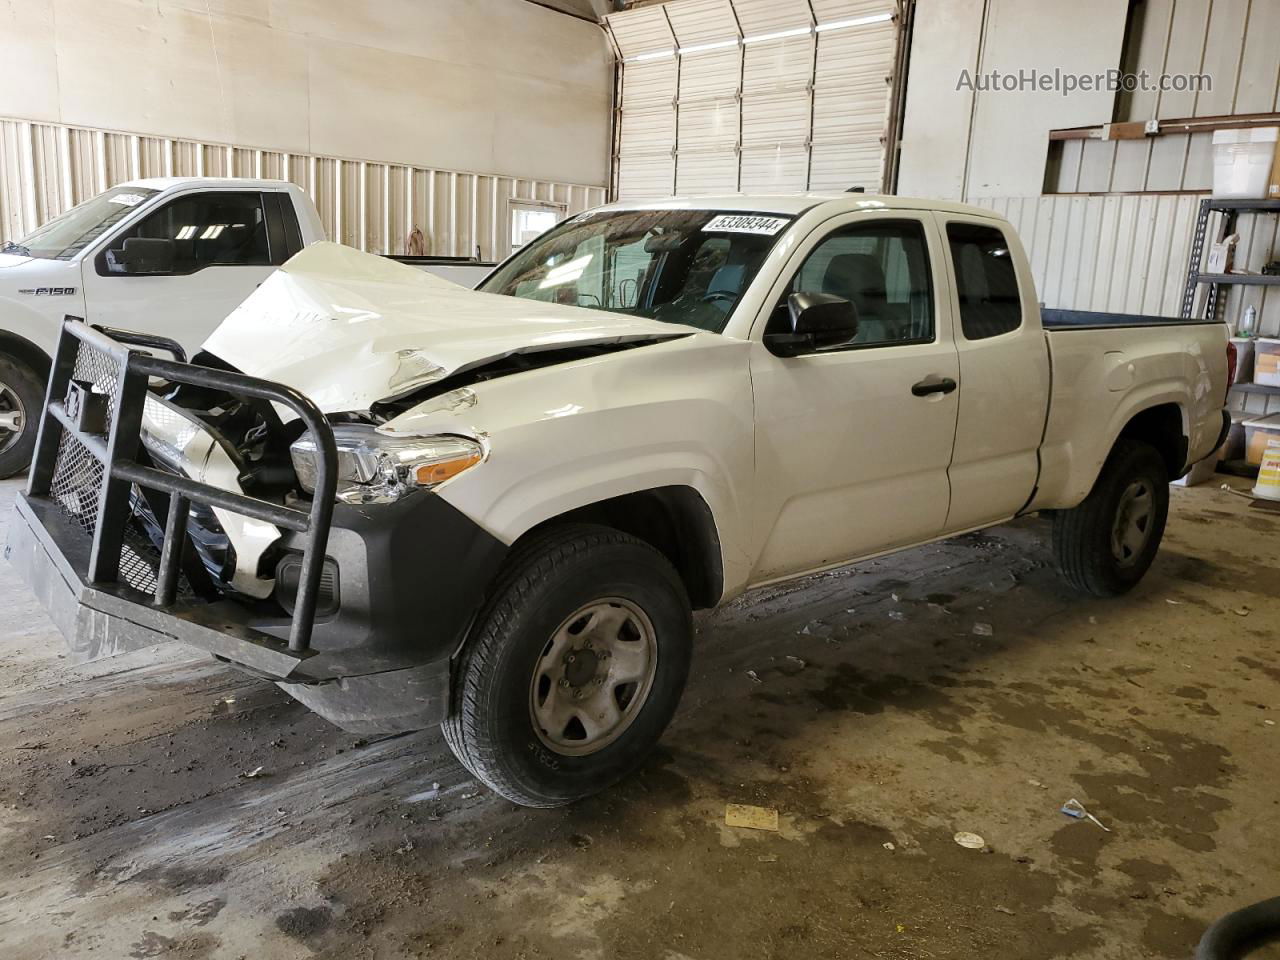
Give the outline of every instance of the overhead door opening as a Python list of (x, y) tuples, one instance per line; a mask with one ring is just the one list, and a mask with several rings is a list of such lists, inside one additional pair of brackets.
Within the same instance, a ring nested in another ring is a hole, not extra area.
[(892, 192), (904, 53), (911, 3), (892, 0), (671, 0), (610, 15), (605, 21), (619, 62), (611, 190), (618, 199), (771, 190), (783, 191), (862, 188), (872, 192)]

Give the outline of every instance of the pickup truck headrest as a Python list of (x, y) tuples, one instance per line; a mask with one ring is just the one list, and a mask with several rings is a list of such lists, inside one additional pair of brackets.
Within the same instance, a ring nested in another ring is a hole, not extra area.
[(856, 305), (861, 313), (879, 313), (887, 299), (885, 275), (877, 259), (869, 254), (852, 253), (835, 255), (828, 264), (823, 281), (823, 292), (842, 297)]

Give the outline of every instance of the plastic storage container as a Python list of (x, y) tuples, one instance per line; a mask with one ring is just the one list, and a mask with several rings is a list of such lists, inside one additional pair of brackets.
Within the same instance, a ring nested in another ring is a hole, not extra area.
[(1259, 338), (1255, 340), (1253, 362), (1253, 382), (1265, 385), (1280, 387), (1280, 339), (1268, 338)]
[(1274, 414), (1244, 422), (1246, 438), (1246, 463), (1255, 466), (1260, 466), (1264, 451), (1270, 442), (1280, 443), (1280, 414)]
[(1221, 199), (1268, 199), (1272, 168), (1280, 135), (1280, 127), (1258, 127), (1250, 129), (1216, 130), (1213, 135), (1213, 162), (1214, 166), (1213, 197)]

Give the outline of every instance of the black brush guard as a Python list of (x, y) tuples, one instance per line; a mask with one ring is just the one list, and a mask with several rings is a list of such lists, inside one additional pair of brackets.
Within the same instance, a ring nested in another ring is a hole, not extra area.
[[(292, 388), (266, 380), (182, 362), (181, 347), (163, 338), (95, 328), (68, 316), (55, 355), (26, 495), (19, 496), (7, 553), (22, 572), (82, 660), (171, 639), (180, 639), (275, 678), (284, 679), (311, 653), (311, 638), (333, 511), (337, 466), (333, 434), (324, 416), (310, 400)], [(293, 410), (316, 439), (318, 456), (315, 494), (307, 511), (232, 492), (140, 464), (141, 428), (150, 378), (217, 390), (239, 397), (275, 402)], [(242, 607), (229, 601), (203, 602), (178, 591), (190, 504), (216, 507), (299, 533), (302, 547), (300, 577), (286, 639), (254, 628)], [(140, 577), (137, 543), (129, 538), (133, 486), (168, 494), (169, 502), (158, 559)], [(173, 352), (177, 361), (157, 358), (142, 347)]]

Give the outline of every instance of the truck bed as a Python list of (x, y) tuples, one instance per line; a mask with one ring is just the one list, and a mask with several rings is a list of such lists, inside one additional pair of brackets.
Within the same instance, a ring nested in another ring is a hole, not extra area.
[(1043, 328), (1050, 330), (1091, 329), (1185, 325), (1215, 324), (1220, 321), (1194, 318), (1168, 317), (1164, 316), (1055, 309), (1042, 309), (1041, 314)]

